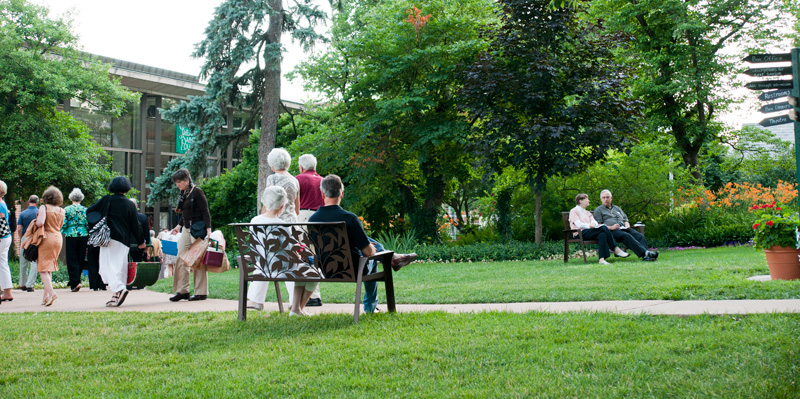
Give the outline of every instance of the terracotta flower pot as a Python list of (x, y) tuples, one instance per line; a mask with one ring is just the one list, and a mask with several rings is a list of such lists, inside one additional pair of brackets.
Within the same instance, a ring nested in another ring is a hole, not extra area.
[(800, 250), (789, 247), (782, 247), (774, 246), (764, 250), (770, 273), (772, 280), (789, 280), (800, 279), (800, 260), (798, 257)]

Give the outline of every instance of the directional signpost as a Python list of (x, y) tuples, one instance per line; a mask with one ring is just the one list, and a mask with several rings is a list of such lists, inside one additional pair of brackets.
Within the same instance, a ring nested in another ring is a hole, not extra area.
[(758, 99), (762, 101), (766, 101), (773, 100), (789, 96), (791, 93), (791, 89), (784, 89), (778, 90), (773, 91), (765, 92), (759, 95)]
[(770, 68), (750, 68), (742, 73), (754, 77), (763, 77), (776, 76), (791, 75), (792, 71), (791, 67), (774, 67)]
[(775, 79), (755, 81), (745, 84), (746, 89), (759, 90), (779, 89), (763, 92), (758, 98), (762, 101), (770, 101), (787, 98), (785, 102), (776, 102), (762, 106), (759, 111), (763, 113), (773, 113), (783, 111), (788, 111), (788, 115), (778, 115), (765, 118), (759, 124), (765, 127), (780, 125), (794, 122), (797, 176), (798, 187), (800, 187), (800, 144), (800, 106), (800, 49), (796, 48), (789, 53), (773, 54), (751, 54), (744, 58), (744, 61), (753, 64), (791, 62), (789, 66), (784, 65), (776, 67), (750, 68), (742, 73), (756, 78), (775, 77), (791, 75), (791, 79)]
[(777, 80), (759, 81), (751, 82), (745, 85), (746, 88), (754, 90), (777, 89), (791, 89), (793, 86), (793, 81), (790, 79), (786, 80)]
[(783, 102), (779, 103), (768, 104), (763, 106), (759, 109), (759, 112), (764, 113), (770, 113), (782, 111), (791, 109), (794, 107), (788, 102)]
[[(769, 101), (791, 96), (797, 85), (793, 76), (793, 79), (774, 79), (754, 81), (745, 84), (745, 87), (752, 90), (764, 90), (779, 89), (762, 93), (758, 98), (763, 101)], [(790, 62), (795, 60), (792, 64), (797, 63), (794, 49), (791, 53), (771, 54), (751, 54), (744, 58), (744, 61), (755, 64), (768, 63)], [(760, 78), (767, 77), (775, 77), (789, 75), (793, 74), (793, 65), (785, 66), (757, 68), (750, 68), (743, 72), (747, 75)], [(780, 102), (762, 106), (759, 111), (763, 113), (771, 113), (785, 111), (794, 112), (794, 107), (788, 102)], [(790, 123), (793, 121), (788, 115), (779, 115), (765, 118), (759, 124), (762, 126), (767, 127)]]

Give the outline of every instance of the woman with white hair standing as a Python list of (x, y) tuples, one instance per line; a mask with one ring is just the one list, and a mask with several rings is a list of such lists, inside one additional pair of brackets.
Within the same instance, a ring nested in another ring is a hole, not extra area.
[(61, 231), (65, 238), (65, 244), (66, 260), (69, 279), (68, 285), (73, 293), (80, 290), (81, 286), (81, 277), (82, 271), (85, 267), (88, 236), (88, 223), (86, 217), (86, 207), (80, 205), (85, 196), (79, 188), (74, 188), (68, 197), (72, 203), (64, 209), (65, 213), (65, 219)]
[(14, 299), (11, 292), (12, 286), (12, 281), (10, 269), (8, 261), (8, 254), (12, 239), (12, 232), (8, 223), (10, 214), (9, 209), (3, 198), (7, 192), (7, 187), (6, 183), (0, 180), (0, 216), (5, 222), (4, 227), (0, 233), (0, 288), (2, 288), (2, 296), (0, 296), (0, 301), (10, 301)]
[[(266, 187), (277, 186), (283, 188), (287, 193), (286, 204), (282, 211), (277, 217), (283, 221), (293, 223), (298, 221), (298, 216), (300, 212), (300, 186), (298, 180), (288, 172), (291, 162), (291, 156), (284, 148), (274, 148), (268, 155), (267, 160), (273, 174), (269, 176), (266, 181)], [(292, 302), (294, 290), (294, 282), (285, 282), (288, 293), (290, 303)]]

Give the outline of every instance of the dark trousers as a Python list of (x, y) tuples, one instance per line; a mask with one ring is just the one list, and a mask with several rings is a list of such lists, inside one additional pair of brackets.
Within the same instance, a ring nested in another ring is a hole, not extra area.
[(604, 225), (590, 229), (585, 229), (580, 232), (585, 240), (598, 240), (598, 256), (602, 259), (608, 259), (611, 255), (610, 250), (616, 247), (617, 245), (610, 230)]
[(100, 289), (105, 290), (105, 284), (99, 274), (99, 256), (100, 248), (89, 245), (87, 247), (87, 265), (90, 287), (92, 290), (96, 289)]
[(622, 242), (625, 246), (634, 252), (638, 257), (643, 258), (648, 248), (648, 246), (644, 235), (630, 228), (624, 230), (620, 229), (612, 231), (613, 238), (618, 242)]
[(82, 271), (86, 266), (86, 250), (88, 237), (65, 237), (65, 244), (66, 260), (69, 279), (68, 284), (70, 288), (74, 288), (81, 283), (81, 277)]

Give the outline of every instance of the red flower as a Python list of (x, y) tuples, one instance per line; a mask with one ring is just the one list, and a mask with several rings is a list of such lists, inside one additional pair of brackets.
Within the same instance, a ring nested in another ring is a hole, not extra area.
[(779, 207), (774, 208), (779, 211), (783, 210)]
[(762, 204), (760, 208), (763, 209), (767, 208), (767, 204)]
[(770, 220), (766, 222), (766, 226), (767, 225), (771, 227), (773, 226), (773, 221)]
[(758, 205), (753, 205), (752, 209), (756, 210), (760, 208), (759, 207)]
[(775, 205), (776, 203), (776, 201), (774, 201), (773, 200), (772, 205)]
[(754, 230), (758, 229), (760, 225), (759, 223), (755, 223), (753, 226), (753, 228)]

